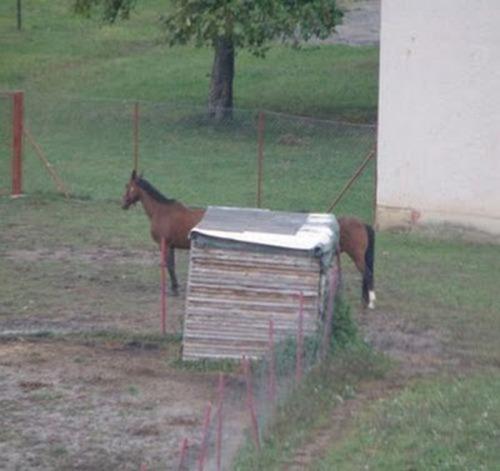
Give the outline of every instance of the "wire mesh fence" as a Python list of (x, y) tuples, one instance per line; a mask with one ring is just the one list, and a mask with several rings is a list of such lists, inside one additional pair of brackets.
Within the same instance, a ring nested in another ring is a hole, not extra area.
[(239, 372), (230, 376), (238, 378), (239, 388), (233, 386), (232, 409), (239, 407), (245, 420), (240, 421), (240, 428), (246, 424), (246, 436), (234, 443), (230, 437), (234, 432), (225, 415), (224, 404), (228, 399), (224, 383), (229, 380), (220, 372), (217, 390), (217, 395), (213, 403), (208, 403), (204, 411), (203, 421), (196, 438), (190, 444), (186, 436), (182, 439), (179, 451), (178, 470), (197, 469), (202, 470), (207, 469), (214, 470), (231, 469), (238, 457), (237, 451), (245, 448), (252, 449), (254, 454), (260, 452), (277, 416), (277, 411), (287, 406), (288, 402), (295, 402), (294, 407), (300, 408), (300, 395), (294, 400), (292, 396), (303, 387), (308, 374), (326, 358), (332, 347), (332, 331), (336, 326), (335, 312), (339, 313), (342, 308), (333, 301), (339, 300), (340, 266), (336, 263), (329, 274), (328, 304), (324, 319), (318, 323), (318, 328), (315, 334), (305, 335), (303, 327), (303, 306), (299, 292), (297, 298), (297, 319), (295, 332), (284, 338), (275, 339), (273, 320), (269, 320), (269, 348), (266, 357), (253, 361), (242, 356)]
[[(29, 95), (26, 100), (26, 129), (74, 197), (107, 200), (118, 198), (134, 164), (134, 156), (138, 154), (138, 169), (166, 195), (194, 205), (260, 206), (278, 210), (291, 210), (325, 211), (345, 183), (355, 172), (376, 141), (374, 126), (293, 116), (265, 111), (233, 109), (232, 118), (216, 123), (209, 119), (205, 108), (177, 104), (72, 98), (59, 98)], [(56, 191), (32, 142), (25, 144), (24, 191), (30, 193), (43, 193)], [(349, 201), (342, 201), (342, 213), (362, 208), (360, 216), (370, 219), (373, 203), (373, 166), (369, 166), (349, 194)], [(2, 113), (2, 134), (8, 134), (9, 127)], [(138, 122), (134, 123), (137, 110)]]

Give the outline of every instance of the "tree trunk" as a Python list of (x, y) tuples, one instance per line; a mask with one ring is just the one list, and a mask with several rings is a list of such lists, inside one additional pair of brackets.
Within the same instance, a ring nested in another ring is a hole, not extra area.
[(234, 45), (231, 38), (218, 38), (214, 46), (215, 52), (211, 78), (208, 109), (209, 115), (217, 121), (232, 117), (234, 68), (235, 62)]

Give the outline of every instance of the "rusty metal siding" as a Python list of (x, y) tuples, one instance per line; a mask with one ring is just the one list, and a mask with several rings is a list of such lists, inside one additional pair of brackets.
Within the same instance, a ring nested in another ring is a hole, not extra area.
[(304, 292), (304, 333), (311, 334), (316, 332), (322, 304), (321, 273), (320, 260), (308, 253), (295, 250), (272, 252), (262, 252), (231, 249), (230, 244), (225, 248), (216, 248), (197, 243), (195, 238), (191, 248), (186, 311), (184, 326), (183, 359), (216, 358), (239, 358), (243, 355), (250, 357), (260, 357), (268, 350), (268, 339), (269, 319), (273, 319), (277, 339), (296, 333), (299, 309), (299, 292)]

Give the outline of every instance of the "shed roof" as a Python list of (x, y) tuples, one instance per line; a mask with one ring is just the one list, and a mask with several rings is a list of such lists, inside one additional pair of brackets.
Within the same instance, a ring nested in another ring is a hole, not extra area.
[(209, 207), (200, 223), (192, 229), (191, 234), (199, 234), (220, 239), (273, 247), (319, 252), (321, 254), (331, 251), (338, 241), (338, 224), (335, 217), (331, 214), (313, 213), (298, 213), (275, 211), (263, 209), (224, 207)]

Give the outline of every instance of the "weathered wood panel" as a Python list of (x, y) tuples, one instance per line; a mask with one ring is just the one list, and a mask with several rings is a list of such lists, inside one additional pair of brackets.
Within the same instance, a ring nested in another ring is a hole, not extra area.
[(304, 296), (304, 333), (314, 334), (318, 327), (320, 308), (322, 304), (320, 284), (321, 280), (319, 259), (300, 251), (292, 250), (278, 254), (216, 248), (204, 246), (198, 247), (195, 240), (191, 249), (187, 299), (184, 327), (183, 359), (220, 358), (261, 357), (267, 352), (269, 320), (273, 319), (277, 341), (289, 335), (295, 336), (298, 323), (300, 291)]

